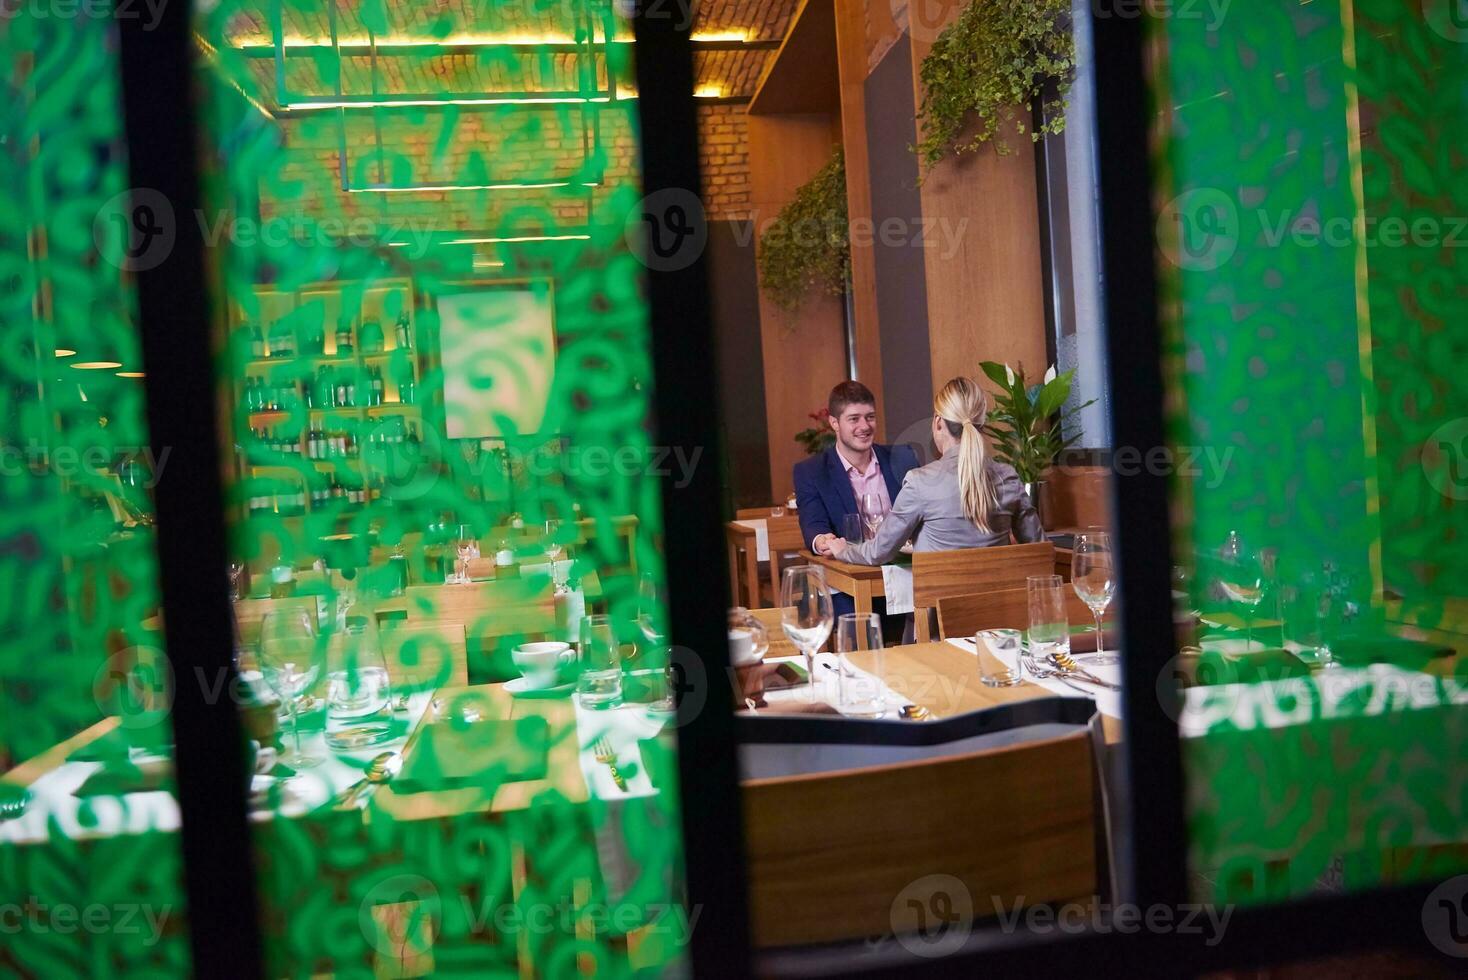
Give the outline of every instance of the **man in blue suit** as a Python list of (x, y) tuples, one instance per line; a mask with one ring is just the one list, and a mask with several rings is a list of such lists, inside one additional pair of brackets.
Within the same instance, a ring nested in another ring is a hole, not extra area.
[[(828, 399), (829, 422), (836, 435), (835, 445), (795, 465), (793, 477), (800, 524), (806, 547), (813, 550), (813, 541), (820, 534), (842, 535), (844, 517), (859, 514), (858, 493), (875, 494), (882, 502), (883, 512), (889, 511), (899, 492), (906, 472), (917, 466), (917, 458), (910, 446), (883, 446), (874, 444), (877, 417), (874, 394), (858, 381), (844, 381), (833, 388)], [(835, 614), (855, 611), (852, 598), (840, 593), (833, 595)]]

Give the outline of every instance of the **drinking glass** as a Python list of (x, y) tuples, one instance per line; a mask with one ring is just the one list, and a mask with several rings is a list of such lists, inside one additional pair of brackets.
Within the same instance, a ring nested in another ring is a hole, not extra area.
[(770, 510), (770, 517), (775, 518), (780, 518), (785, 516), (785, 507), (781, 505), (773, 505)]
[(268, 613), (262, 618), (258, 654), (259, 666), (266, 682), (286, 706), (291, 721), (294, 748), (279, 760), (293, 769), (309, 768), (318, 764), (320, 759), (305, 753), (302, 748), (299, 726), (300, 699), (320, 677), (324, 659), (324, 649), (306, 610), (289, 610)]
[(597, 614), (584, 617), (582, 621), (579, 653), (580, 667), (576, 689), (580, 702), (587, 707), (607, 707), (621, 700), (622, 692), (622, 676), (619, 644), (614, 619), (608, 615)]
[(1325, 620), (1329, 612), (1330, 592), (1321, 578), (1307, 571), (1299, 576), (1298, 580), (1281, 586), (1279, 598), (1285, 640), (1299, 648), (1297, 652), (1309, 652), (1315, 665), (1324, 670), (1341, 666), (1335, 661), (1325, 634)]
[(376, 626), (370, 614), (357, 605), (347, 610), (339, 640), (328, 652), (328, 687), (325, 737), (328, 745), (337, 749), (354, 749), (382, 742), (391, 736), (392, 718), (390, 681)]
[(814, 689), (815, 683), (813, 656), (830, 635), (834, 621), (832, 601), (821, 566), (799, 565), (786, 568), (783, 573), (780, 596), (782, 626), (788, 638), (802, 652), (809, 677), (808, 684)]
[(980, 679), (984, 685), (992, 687), (1011, 687), (1022, 683), (1022, 660), (1023, 648), (1021, 631), (1012, 629), (981, 630), (974, 638), (976, 651), (983, 652), (986, 640), (992, 659), (979, 656)]
[(860, 514), (844, 514), (842, 521), (842, 536), (849, 544), (861, 544), (865, 538), (864, 520)]
[(1072, 564), (1072, 584), (1076, 594), (1090, 609), (1095, 619), (1096, 634), (1095, 653), (1085, 658), (1093, 665), (1110, 665), (1119, 663), (1120, 658), (1114, 653), (1103, 652), (1103, 636), (1102, 617), (1113, 597), (1116, 583), (1109, 536), (1106, 532), (1089, 531), (1076, 535)]
[(1032, 657), (1039, 664), (1047, 664), (1054, 655), (1070, 653), (1069, 627), (1064, 598), (1063, 579), (1058, 575), (1041, 575), (1027, 577), (1027, 593), (1029, 613), (1028, 638)]
[[(649, 649), (660, 650), (666, 646), (666, 637), (662, 629), (664, 603), (661, 589), (655, 575), (650, 572), (643, 572), (639, 579), (636, 618), (636, 624)], [(635, 648), (636, 652), (630, 655), (629, 660), (641, 656), (640, 646)]]
[[(843, 715), (861, 718), (879, 718), (887, 711), (883, 692), (884, 680), (884, 663), (881, 623), (878, 615), (871, 613), (848, 613), (840, 615), (836, 627), (836, 648), (838, 656), (838, 709)], [(872, 670), (860, 670), (851, 662), (850, 655), (864, 649), (872, 661)]]
[(1233, 602), (1243, 607), (1246, 613), (1246, 651), (1251, 650), (1255, 611), (1263, 598), (1264, 570), (1258, 555), (1247, 548), (1237, 531), (1231, 531), (1225, 543), (1220, 550), (1220, 567), (1219, 584), (1226, 596)]
[(886, 515), (886, 510), (881, 495), (873, 492), (867, 492), (862, 494), (858, 503), (861, 515), (866, 528), (866, 535), (867, 539), (874, 538), (879, 527)]

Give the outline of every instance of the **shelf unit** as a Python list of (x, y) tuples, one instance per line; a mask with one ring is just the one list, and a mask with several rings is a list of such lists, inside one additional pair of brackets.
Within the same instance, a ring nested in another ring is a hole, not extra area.
[[(383, 477), (394, 453), (409, 451), (422, 436), (422, 359), (411, 280), (406, 279), (310, 284), (292, 291), (260, 285), (252, 289), (251, 309), (232, 303), (230, 333), (234, 352), (233, 401), (244, 513), (295, 516), (321, 511), (350, 512), (382, 496)], [(380, 332), (380, 344), (363, 327), (373, 322)], [(397, 328), (403, 317), (408, 344), (402, 344)]]

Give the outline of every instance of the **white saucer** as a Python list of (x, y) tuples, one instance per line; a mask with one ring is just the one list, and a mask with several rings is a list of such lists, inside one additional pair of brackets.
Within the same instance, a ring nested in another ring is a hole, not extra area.
[(539, 697), (548, 698), (562, 696), (571, 692), (574, 687), (574, 681), (550, 687), (530, 687), (526, 678), (518, 677), (506, 682), (503, 689), (514, 696), (533, 698)]

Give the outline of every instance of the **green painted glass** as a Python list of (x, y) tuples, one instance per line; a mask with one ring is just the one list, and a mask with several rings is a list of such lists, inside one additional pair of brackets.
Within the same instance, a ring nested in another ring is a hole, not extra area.
[(156, 617), (159, 599), (150, 491), (168, 463), (151, 452), (145, 420), (135, 297), (124, 273), (131, 238), (123, 217), (128, 163), (122, 133), (115, 26), (107, 10), (48, 17), (46, 8), (22, 7), (0, 19), (0, 178), (7, 190), (0, 201), (0, 390), (4, 399), (0, 445), (0, 577), (5, 593), (0, 615), (0, 973), (19, 976), (187, 975), (190, 967), (176, 807), (164, 792), (119, 793), (172, 785), (167, 707), (171, 680)]
[[(681, 903), (681, 846), (666, 636), (657, 462), (648, 435), (650, 371), (643, 269), (634, 252), (640, 191), (629, 27), (609, 0), (413, 5), (222, 1), (199, 13), (208, 258), (214, 281), (233, 555), (239, 565), (240, 662), (265, 708), (245, 708), (281, 752), (257, 783), (261, 812), (255, 835), (266, 949), (273, 975), (569, 974), (581, 968), (612, 976), (666, 968), (680, 959), (691, 923)], [(622, 668), (598, 679), (591, 663), (550, 663), (551, 697), (510, 696), (504, 682), (520, 684), (524, 643), (615, 644)], [(383, 753), (389, 781), (353, 801), (351, 788)], [(607, 636), (583, 631), (583, 613), (610, 616)], [(621, 707), (598, 711), (594, 699), (619, 685)], [(309, 767), (291, 759), (297, 724)]]
[(1234, 6), (1223, 17), (1177, 16), (1153, 22), (1159, 214), (1171, 442), (1195, 467), (1173, 475), (1178, 599), (1201, 620), (1203, 654), (1173, 665), (1193, 681), (1183, 714), (1193, 882), (1199, 896), (1218, 901), (1259, 902), (1461, 871), (1467, 819), (1451, 770), (1462, 749), (1464, 670), (1442, 648), (1468, 649), (1462, 590), (1462, 467), (1468, 398), (1455, 376), (1465, 344), (1451, 235), (1460, 236), (1462, 85), (1468, 51), (1450, 25), (1396, 3)]

